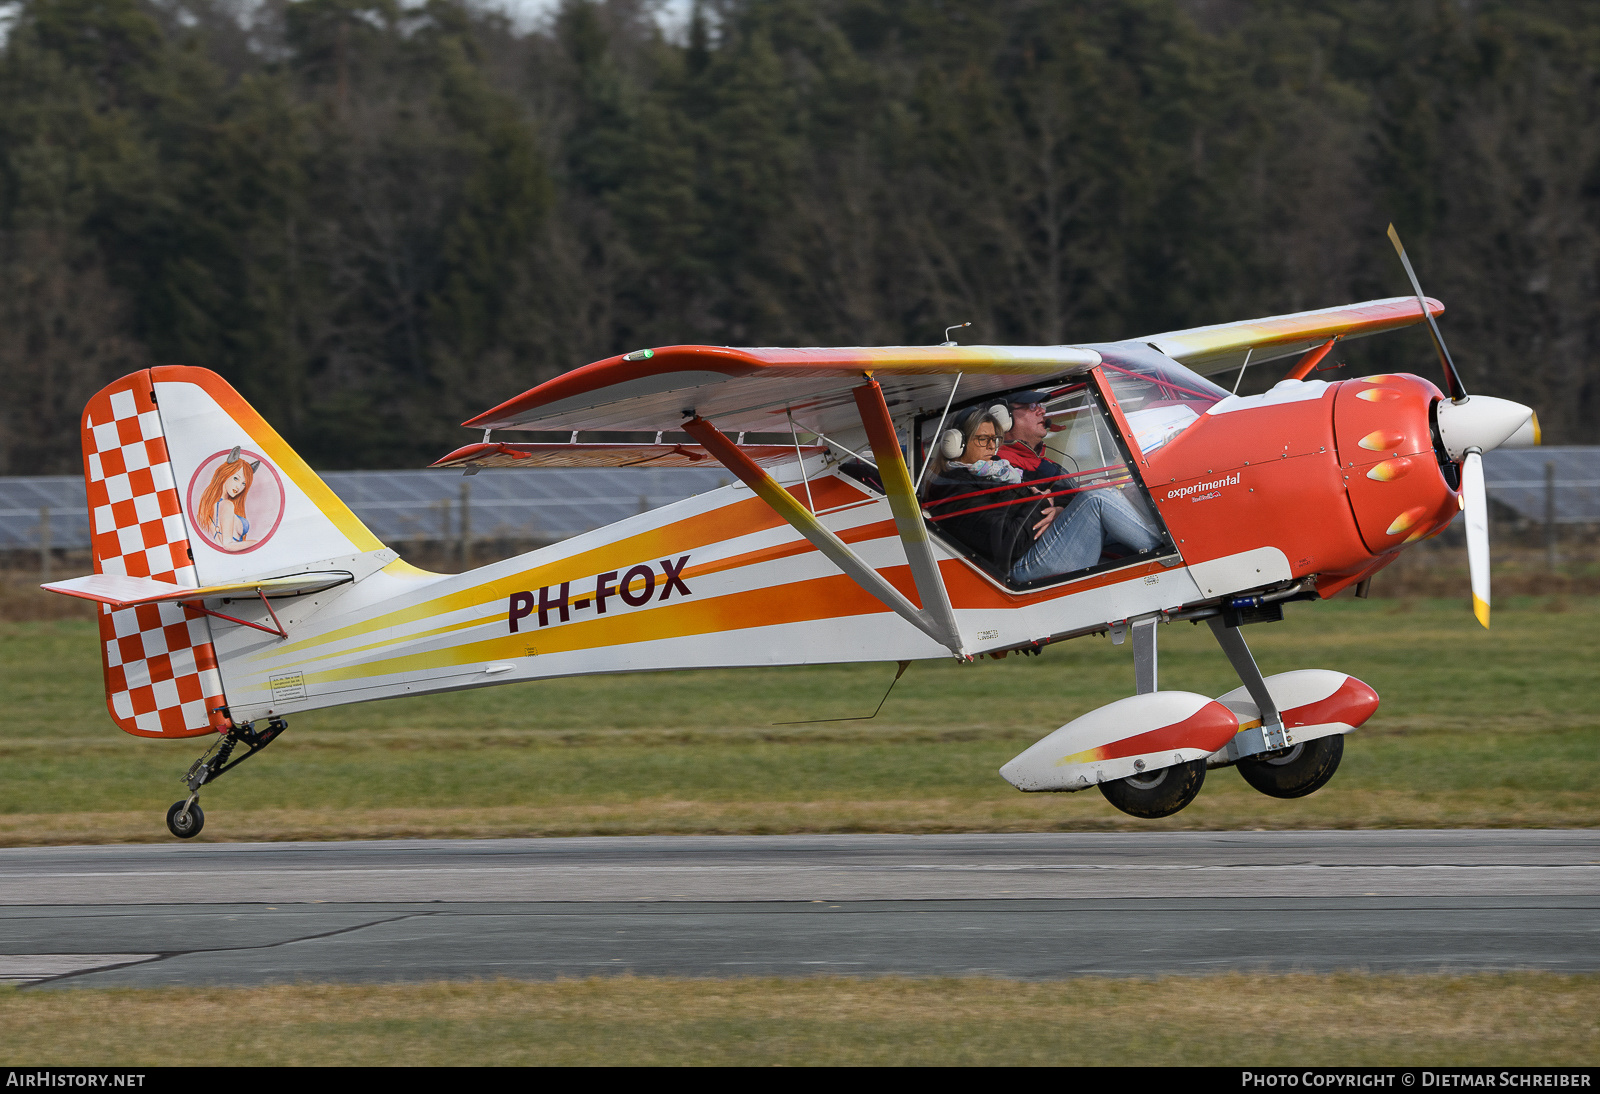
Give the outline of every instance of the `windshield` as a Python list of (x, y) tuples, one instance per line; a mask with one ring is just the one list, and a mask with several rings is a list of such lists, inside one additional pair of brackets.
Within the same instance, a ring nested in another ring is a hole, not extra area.
[(1227, 391), (1148, 346), (1121, 343), (1093, 346), (1102, 356), (1102, 369), (1125, 416), (1134, 439), (1143, 453), (1148, 455), (1180, 435), (1214, 404), (1229, 396)]

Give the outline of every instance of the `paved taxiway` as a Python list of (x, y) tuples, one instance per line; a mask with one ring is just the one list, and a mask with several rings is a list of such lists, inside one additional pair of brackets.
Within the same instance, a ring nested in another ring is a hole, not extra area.
[(69, 847), (0, 849), (0, 980), (71, 986), (410, 980), (502, 976), (539, 979), (626, 971), (641, 975), (946, 974), (1040, 978), (1250, 969), (1600, 970), (1600, 831), (1443, 831), (1146, 833), (899, 836), (673, 837)]

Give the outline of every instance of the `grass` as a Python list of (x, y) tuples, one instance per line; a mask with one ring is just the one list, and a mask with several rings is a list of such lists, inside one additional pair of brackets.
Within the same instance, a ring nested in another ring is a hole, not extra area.
[(377, 986), (288, 986), (250, 989), (0, 990), (0, 1061), (10, 1064), (136, 1067), (195, 1060), (196, 1030), (234, 1029), (244, 1014), (248, 1031), (204, 1058), (207, 1063), (290, 1065), (760, 1064), (1382, 1066), (1389, 1065), (1593, 1066), (1600, 1057), (1600, 976), (1537, 974), (1378, 976), (1351, 973), (1326, 976), (1241, 974), (1137, 980), (1082, 979), (1041, 983), (979, 979), (837, 978), (702, 980), (617, 977), (546, 983), (499, 981)]
[[(300, 716), (272, 748), (206, 791), (207, 840), (567, 834), (1471, 826), (1593, 826), (1600, 822), (1600, 707), (1593, 692), (1600, 639), (1600, 598), (1516, 598), (1497, 606), (1492, 632), (1481, 631), (1461, 602), (1396, 600), (1291, 605), (1285, 621), (1246, 632), (1266, 673), (1322, 666), (1352, 672), (1377, 688), (1384, 702), (1373, 720), (1349, 740), (1342, 769), (1327, 788), (1304, 800), (1281, 802), (1252, 792), (1233, 771), (1213, 771), (1197, 803), (1165, 821), (1136, 821), (1113, 810), (1098, 794), (1022, 795), (995, 774), (1000, 764), (1058, 725), (1133, 690), (1131, 648), (1092, 637), (1048, 648), (1041, 657), (913, 665), (874, 721), (773, 723), (869, 713), (892, 677), (892, 664), (711, 671), (550, 681), (343, 708)], [(150, 742), (118, 733), (105, 715), (93, 623), (69, 619), (1, 624), (0, 845), (166, 839), (160, 816), (181, 793), (178, 778), (207, 742)], [(1161, 631), (1162, 687), (1217, 695), (1238, 685), (1206, 628), (1177, 623)]]

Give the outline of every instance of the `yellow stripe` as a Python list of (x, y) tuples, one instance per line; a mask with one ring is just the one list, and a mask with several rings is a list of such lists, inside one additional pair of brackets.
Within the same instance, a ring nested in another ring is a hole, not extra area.
[(446, 576), (432, 571), (424, 570), (408, 562), (397, 558), (382, 568), (383, 573), (396, 577), (417, 577), (434, 578)]
[(1100, 758), (1100, 754), (1103, 750), (1103, 746), (1099, 746), (1074, 754), (1065, 756), (1056, 762), (1055, 766), (1060, 767), (1085, 762), (1091, 762)]
[(387, 638), (383, 640), (341, 650), (336, 654), (330, 654), (314, 652), (295, 661), (280, 662), (274, 649), (266, 646), (256, 657), (257, 661), (266, 660), (272, 663), (274, 671), (285, 670), (324, 660), (330, 657), (349, 657), (396, 645), (415, 642), (439, 635), (466, 630), (507, 618), (504, 613), (497, 611), (486, 615), (477, 615), (470, 619), (417, 632)]
[(703, 600), (688, 601), (602, 618), (496, 636), (460, 646), (397, 656), (356, 666), (307, 674), (307, 683), (363, 679), (386, 675), (416, 673), (488, 661), (525, 658), (531, 645), (544, 655), (791, 623), (887, 612), (887, 608), (845, 575), (841, 574), (778, 586), (765, 587)]
[(1486, 629), (1490, 627), (1490, 607), (1489, 603), (1481, 599), (1474, 593), (1473, 598), (1473, 608), (1475, 616), (1482, 626)]
[(739, 502), (546, 564), (538, 569), (517, 572), (488, 583), (467, 587), (404, 609), (400, 609), (311, 638), (279, 647), (273, 653), (281, 656), (451, 612), (481, 606), (531, 588), (558, 586), (563, 582), (626, 567), (648, 557), (654, 559), (694, 550), (702, 546), (773, 527), (780, 523), (763, 502), (753, 499)]

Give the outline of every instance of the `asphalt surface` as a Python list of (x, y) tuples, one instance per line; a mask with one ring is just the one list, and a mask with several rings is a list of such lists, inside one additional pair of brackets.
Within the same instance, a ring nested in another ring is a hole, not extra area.
[(46, 987), (406, 981), (494, 977), (541, 979), (615, 973), (686, 976), (853, 974), (990, 975), (1027, 979), (1255, 970), (1448, 971), (1534, 969), (1574, 972), (1600, 970), (1600, 831), (1440, 831), (1160, 833), (897, 836), (613, 838), (61, 847), (0, 849), (0, 980)]

